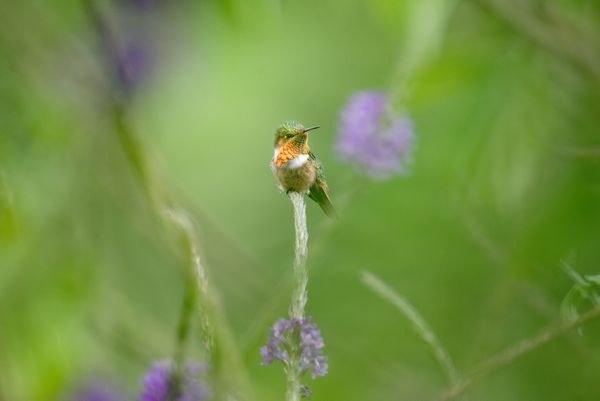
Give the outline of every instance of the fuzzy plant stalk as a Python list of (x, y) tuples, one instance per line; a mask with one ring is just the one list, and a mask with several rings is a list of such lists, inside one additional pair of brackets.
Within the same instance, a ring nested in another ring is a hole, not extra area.
[(249, 384), (241, 359), (230, 330), (217, 292), (210, 283), (206, 269), (200, 257), (196, 230), (189, 214), (173, 199), (161, 174), (154, 167), (148, 151), (140, 140), (128, 118), (128, 108), (132, 93), (122, 91), (118, 65), (114, 63), (117, 52), (117, 42), (97, 0), (84, 0), (85, 9), (98, 36), (100, 46), (106, 62), (107, 73), (112, 76), (115, 86), (109, 89), (107, 95), (107, 114), (113, 127), (114, 134), (151, 210), (165, 230), (165, 237), (180, 258), (185, 284), (185, 292), (181, 306), (180, 316), (175, 338), (174, 361), (176, 365), (175, 371), (180, 373), (184, 371), (184, 363), (185, 345), (189, 336), (190, 322), (196, 312), (200, 319), (202, 341), (207, 355), (207, 360), (218, 386), (223, 388), (227, 394), (249, 394)]
[(286, 396), (286, 401), (300, 401), (301, 397), (310, 397), (311, 392), (308, 386), (302, 383), (302, 379), (308, 372), (313, 379), (327, 374), (328, 364), (327, 358), (322, 353), (324, 342), (319, 329), (310, 317), (305, 316), (304, 310), (307, 300), (307, 285), (308, 279), (307, 262), (307, 249), (308, 233), (306, 221), (306, 208), (302, 193), (291, 192), (290, 196), (294, 209), (294, 222), (296, 237), (295, 247), (294, 270), (295, 285), (289, 311), (289, 319), (281, 318), (273, 325), (267, 344), (261, 348), (262, 364), (267, 366), (276, 361), (283, 363), (287, 381)]
[(206, 353), (207, 370), (206, 374), (211, 386), (210, 391), (216, 399), (231, 400), (249, 399), (251, 396), (248, 383), (234, 342), (223, 316), (223, 312), (220, 301), (215, 291), (211, 288), (206, 269), (198, 248), (197, 234), (192, 219), (183, 208), (164, 208), (162, 217), (176, 241), (177, 247), (180, 251), (181, 263), (185, 268), (185, 291), (182, 303), (176, 339), (173, 368), (168, 371), (171, 375), (169, 396), (168, 401), (194, 400), (203, 398), (184, 398), (185, 391), (189, 391), (188, 378), (190, 374), (188, 365), (185, 361), (185, 346), (189, 335), (191, 320), (195, 311), (199, 309), (199, 318), (202, 342)]
[(180, 314), (175, 346), (176, 373), (180, 374), (183, 369), (184, 348), (189, 336), (190, 321), (196, 311), (200, 321), (202, 341), (216, 386), (215, 394), (236, 394), (235, 398), (250, 393), (249, 384), (240, 356), (227, 322), (224, 317), (224, 313), (217, 291), (211, 286), (205, 266), (200, 256), (196, 231), (192, 220), (188, 213), (173, 201), (166, 190), (165, 186), (151, 168), (144, 148), (126, 123), (122, 114), (116, 123), (117, 131), (124, 149), (152, 208), (163, 224), (181, 259), (186, 288)]
[(308, 247), (308, 233), (306, 217), (306, 206), (303, 195), (297, 192), (290, 192), (289, 196), (294, 210), (295, 246), (295, 255), (293, 268), (295, 281), (291, 305), (289, 312), (291, 318), (303, 319), (305, 314), (304, 310), (307, 302), (307, 295), (308, 273), (307, 265)]
[(205, 268), (203, 264), (196, 246), (197, 241), (193, 224), (190, 218), (184, 210), (172, 209), (165, 209), (163, 218), (177, 229), (179, 247), (182, 251), (182, 263), (186, 268), (185, 292), (181, 308), (175, 352), (175, 361), (178, 368), (182, 367), (184, 348), (189, 332), (190, 321), (195, 304), (198, 304), (203, 312), (200, 317), (200, 323), (203, 344), (209, 359), (213, 351), (214, 345), (214, 331), (209, 312), (211, 308), (210, 294), (208, 290), (208, 280)]
[[(305, 315), (305, 306), (307, 302), (307, 295), (308, 273), (307, 265), (308, 247), (308, 233), (306, 217), (306, 206), (304, 197), (301, 193), (295, 192), (290, 192), (289, 197), (293, 206), (294, 214), (295, 242), (295, 254), (293, 267), (295, 283), (289, 313), (291, 319), (304, 319)], [(286, 401), (299, 401), (301, 397), (301, 385), (300, 378), (301, 374), (300, 359), (301, 353), (298, 347), (294, 346), (291, 351), (290, 358), (286, 371), (287, 380)]]

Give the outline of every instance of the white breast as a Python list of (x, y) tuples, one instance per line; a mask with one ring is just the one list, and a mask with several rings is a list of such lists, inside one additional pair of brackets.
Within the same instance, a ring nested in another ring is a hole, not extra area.
[(291, 169), (296, 169), (302, 167), (307, 161), (310, 155), (306, 154), (302, 154), (302, 155), (288, 161), (285, 165), (286, 168)]

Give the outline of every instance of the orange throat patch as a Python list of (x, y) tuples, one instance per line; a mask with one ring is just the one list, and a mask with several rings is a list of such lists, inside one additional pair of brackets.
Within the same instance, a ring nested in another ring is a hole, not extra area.
[(303, 154), (308, 153), (307, 146), (299, 146), (293, 143), (288, 143), (279, 148), (279, 152), (275, 160), (275, 164), (277, 167), (281, 167), (288, 162)]

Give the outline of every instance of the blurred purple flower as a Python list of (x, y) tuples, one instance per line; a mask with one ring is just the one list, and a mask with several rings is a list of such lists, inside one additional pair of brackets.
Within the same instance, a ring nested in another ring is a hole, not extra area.
[(110, 386), (104, 383), (96, 382), (91, 382), (78, 387), (68, 398), (69, 401), (124, 401), (125, 397)]
[(406, 173), (409, 166), (414, 137), (413, 124), (409, 117), (401, 116), (393, 112), (388, 93), (373, 91), (355, 93), (350, 99), (342, 111), (336, 148), (342, 159), (358, 166), (365, 175), (378, 179), (388, 179), (395, 175)]
[(283, 319), (279, 319), (272, 328), (271, 334), (266, 345), (261, 348), (260, 352), (263, 359), (262, 365), (268, 365), (277, 360), (282, 361), (286, 366), (289, 362), (289, 356), (293, 349), (299, 349), (300, 353), (300, 366), (303, 374), (312, 369), (311, 376), (314, 380), (317, 376), (323, 376), (327, 374), (328, 364), (327, 358), (322, 355), (322, 351), (324, 343), (319, 330), (310, 318), (300, 319), (294, 318), (289, 320)]
[(113, 55), (115, 64), (117, 77), (122, 88), (127, 92), (131, 92), (139, 86), (149, 74), (153, 60), (153, 53), (148, 44), (141, 40), (134, 40), (132, 39), (120, 48), (116, 50), (116, 54)]
[[(199, 380), (199, 375), (207, 369), (203, 365), (192, 363), (188, 363), (185, 367), (179, 380), (179, 384), (176, 386), (174, 379), (175, 367), (173, 363), (169, 361), (164, 361), (153, 364), (143, 380), (143, 390), (139, 399), (141, 401), (166, 401), (172, 399), (176, 401), (203, 401), (207, 399), (209, 395), (208, 387)], [(173, 398), (169, 398), (172, 394), (176, 396)]]
[(149, 76), (157, 60), (156, 47), (153, 32), (157, 31), (156, 26), (156, 20), (153, 16), (155, 12), (150, 12), (157, 0), (122, 0), (123, 2), (110, 16), (104, 13), (97, 7), (93, 5), (92, 10), (95, 23), (104, 51), (104, 55), (110, 64), (115, 83), (125, 96), (133, 95)]

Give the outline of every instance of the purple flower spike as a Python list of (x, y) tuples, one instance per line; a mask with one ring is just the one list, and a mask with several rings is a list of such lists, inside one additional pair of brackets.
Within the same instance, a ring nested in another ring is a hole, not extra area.
[(409, 166), (414, 136), (413, 122), (408, 118), (394, 113), (391, 106), (389, 96), (383, 92), (367, 91), (358, 93), (352, 96), (343, 110), (341, 116), (337, 146), (337, 150), (342, 159), (358, 166), (365, 175), (378, 179), (388, 179), (395, 175), (405, 174)]
[(119, 82), (125, 91), (130, 92), (134, 91), (146, 78), (149, 74), (152, 66), (153, 55), (148, 44), (141, 40), (131, 40), (118, 50), (115, 61), (116, 63), (116, 71)]
[(300, 366), (302, 373), (311, 371), (311, 376), (314, 380), (317, 376), (323, 376), (327, 374), (328, 364), (327, 358), (321, 354), (324, 347), (324, 343), (319, 330), (310, 318), (300, 319), (294, 318), (289, 320), (283, 319), (279, 319), (272, 328), (271, 334), (266, 345), (261, 348), (260, 352), (263, 359), (262, 365), (268, 365), (277, 360), (282, 362), (287, 365), (290, 361), (289, 356), (293, 349), (299, 349), (300, 353)]
[(143, 390), (139, 400), (142, 401), (167, 401), (171, 391), (177, 394), (175, 401), (203, 401), (208, 398), (209, 392), (205, 384), (198, 380), (198, 376), (207, 369), (199, 364), (189, 363), (186, 365), (179, 384), (179, 388), (173, 388), (173, 376), (175, 365), (169, 361), (164, 361), (153, 364), (143, 380)]

